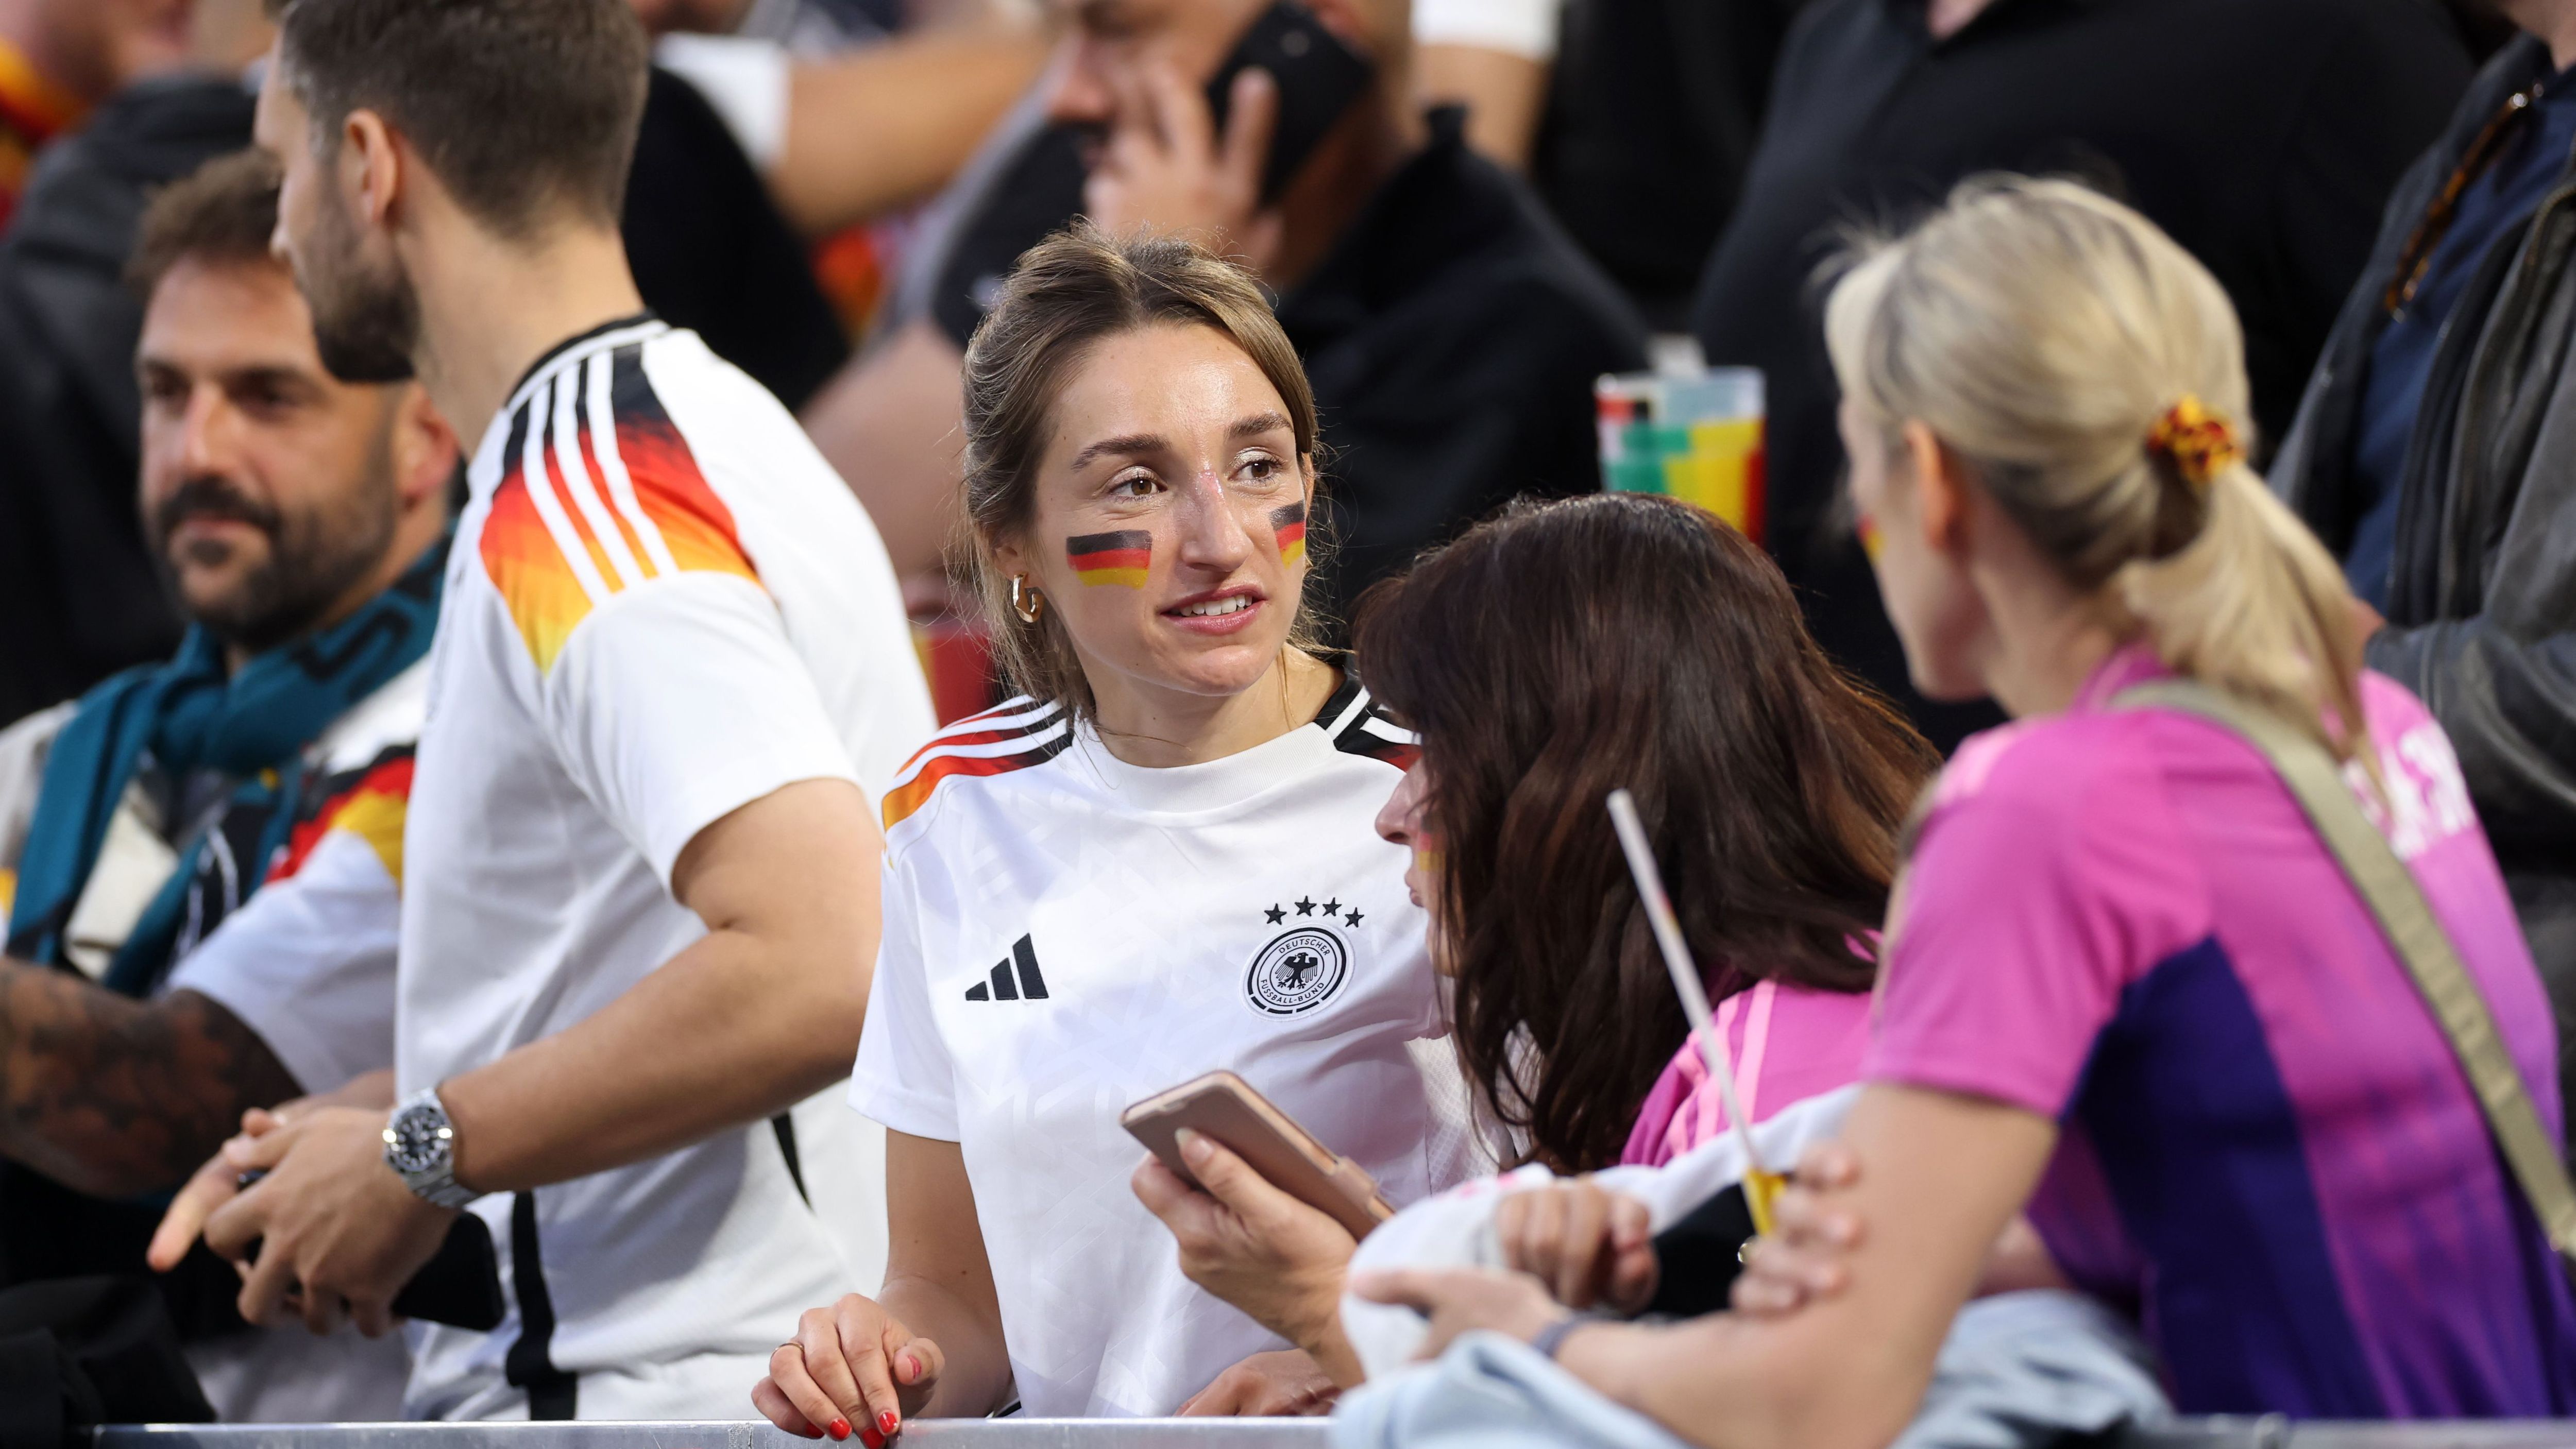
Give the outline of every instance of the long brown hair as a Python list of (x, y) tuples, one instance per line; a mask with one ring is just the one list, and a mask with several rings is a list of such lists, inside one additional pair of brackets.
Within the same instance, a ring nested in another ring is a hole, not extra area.
[[(1161, 324), (1204, 325), (1239, 346), (1277, 390), (1287, 411), (1301, 463), (1312, 477), (1321, 451), (1316, 408), (1304, 367), (1251, 274), (1183, 239), (1117, 239), (1079, 220), (1023, 255), (969, 344), (964, 361), (964, 499), (982, 605), (1003, 675), (1040, 701), (1061, 702), (1076, 720), (1093, 714), (1093, 696), (1057, 613), (1045, 609), (1035, 624), (1022, 621), (1009, 606), (1009, 581), (992, 562), (996, 544), (1025, 535), (1034, 516), (1039, 464), (1055, 428), (1054, 407), (1071, 375), (1105, 339)], [(1288, 645), (1310, 650), (1319, 632), (1312, 606), (1302, 601)], [(1321, 557), (1320, 529), (1310, 536), (1309, 558)]]
[(1528, 1134), (1530, 1157), (1560, 1171), (1590, 1171), (1616, 1163), (1644, 1098), (1687, 1030), (1604, 807), (1613, 788), (1633, 790), (1690, 946), (1718, 997), (1769, 979), (1835, 991), (1867, 991), (1875, 968), (1855, 951), (1883, 921), (1901, 819), (1938, 758), (1892, 708), (1835, 668), (1809, 636), (1785, 579), (1759, 548), (1706, 513), (1670, 499), (1614, 494), (1514, 507), (1425, 559), (1408, 577), (1374, 589), (1361, 608), (1357, 653), (1361, 675), (1390, 710), (1420, 733), (1429, 776), (1428, 827), (1442, 839), (1441, 916), (1455, 973), (1454, 1040), (1467, 1074), (1497, 1122)]

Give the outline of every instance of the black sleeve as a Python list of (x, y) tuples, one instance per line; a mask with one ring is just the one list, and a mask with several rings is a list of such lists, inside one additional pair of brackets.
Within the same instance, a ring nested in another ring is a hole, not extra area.
[(1741, 1249), (1757, 1235), (1743, 1185), (1736, 1182), (1655, 1236), (1652, 1243), (1659, 1269), (1656, 1291), (1645, 1312), (1671, 1318), (1693, 1318), (1727, 1309), (1733, 1283), (1742, 1271)]
[(848, 359), (851, 344), (813, 273), (805, 248), (780, 215), (761, 179), (712, 107), (687, 81), (658, 68), (654, 70), (626, 200), (623, 233), (637, 285), (647, 305), (671, 324), (696, 331), (714, 352), (743, 369), (792, 409), (801, 407)]
[(2260, 432), (2268, 440), (2287, 433), (2312, 369), (2378, 237), (2384, 208), (2401, 175), (2440, 137), (2473, 72), (2457, 28), (2430, 6), (2372, 0), (2348, 7), (2348, 22), (2312, 53), (2292, 126), (2271, 174), (2271, 300), (2245, 315), (2248, 366)]
[(959, 223), (940, 269), (930, 304), (932, 317), (962, 350), (982, 320), (1003, 278), (1012, 271), (1021, 255), (1081, 214), (1086, 176), (1076, 130), (1049, 125), (1033, 133), (1022, 151), (995, 181), (972, 213)]

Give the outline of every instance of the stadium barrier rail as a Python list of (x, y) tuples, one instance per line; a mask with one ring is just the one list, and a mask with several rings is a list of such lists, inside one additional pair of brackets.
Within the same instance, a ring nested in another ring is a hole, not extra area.
[[(454, 1424), (346, 1424), (291, 1426), (142, 1425), (97, 1429), (91, 1449), (812, 1449), (815, 1444), (755, 1422), (630, 1422), (624, 1423)], [(2454, 1421), (2395, 1423), (2296, 1422), (2274, 1417), (2177, 1420), (2125, 1432), (2113, 1449), (2576, 1449), (2576, 1421)], [(1329, 1420), (1043, 1420), (1008, 1418), (976, 1420), (922, 1420), (907, 1426), (901, 1442), (929, 1449), (1323, 1449), (1330, 1441)]]

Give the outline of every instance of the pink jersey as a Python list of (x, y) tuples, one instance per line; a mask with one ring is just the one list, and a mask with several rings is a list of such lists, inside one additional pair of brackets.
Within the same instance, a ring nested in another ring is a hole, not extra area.
[[(1716, 1004), (1712, 1026), (1725, 1040), (1739, 1098), (1749, 1119), (1757, 1124), (1797, 1101), (1838, 1089), (1857, 1080), (1868, 1042), (1871, 998), (1865, 993), (1839, 993), (1765, 980)], [(1621, 1159), (1622, 1165), (1661, 1165), (1729, 1129), (1721, 1093), (1712, 1086), (1702, 1047), (1695, 1036), (1683, 1044), (1650, 1091)]]
[[(2062, 1269), (2093, 1294), (2133, 1310), (2161, 1351), (2179, 1409), (2341, 1419), (2565, 1415), (2576, 1409), (2576, 1325), (2566, 1280), (2499, 1154), (2458, 1061), (2379, 926), (2266, 761), (2233, 733), (2183, 712), (2107, 710), (2118, 690), (2164, 672), (2142, 649), (2107, 661), (2069, 711), (1972, 738), (1946, 769), (1911, 865), (1867, 1077), (1985, 1097), (2048, 1116), (2064, 1129), (2056, 1157), (2027, 1210)], [(2370, 806), (2480, 986), (2550, 1132), (2561, 1123), (2552, 1015), (2447, 739), (2419, 702), (2391, 680), (2365, 676), (2362, 701), (2387, 788)]]

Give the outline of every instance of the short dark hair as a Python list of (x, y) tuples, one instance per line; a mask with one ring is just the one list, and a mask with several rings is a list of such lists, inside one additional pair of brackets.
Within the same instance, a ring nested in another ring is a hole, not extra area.
[(169, 271), (185, 260), (231, 265), (274, 263), (270, 242), (277, 218), (280, 173), (274, 159), (253, 149), (211, 159), (190, 175), (158, 191), (145, 212), (126, 271), (127, 284), (146, 304)]
[(626, 0), (287, 0), (280, 11), (282, 78), (308, 110), (319, 154), (335, 155), (342, 123), (353, 109), (374, 109), (403, 132), (467, 212), (505, 236), (527, 237), (553, 213), (569, 208), (587, 220), (613, 226), (619, 220), (648, 83), (649, 41)]

